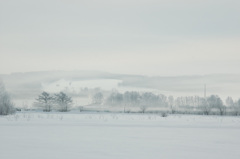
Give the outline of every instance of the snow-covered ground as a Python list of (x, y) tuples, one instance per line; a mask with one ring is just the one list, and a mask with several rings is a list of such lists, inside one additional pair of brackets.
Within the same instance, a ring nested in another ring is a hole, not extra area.
[(0, 159), (90, 159), (94, 158), (99, 159), (179, 159), (239, 159), (240, 155), (240, 118), (236, 117), (175, 115), (171, 115), (167, 117), (162, 117), (156, 114), (123, 114), (101, 113), (44, 113), (22, 112), (9, 116), (0, 116)]

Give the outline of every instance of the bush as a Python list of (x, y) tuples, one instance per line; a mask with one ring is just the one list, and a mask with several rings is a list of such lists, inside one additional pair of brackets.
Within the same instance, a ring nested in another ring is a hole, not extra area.
[(15, 112), (14, 104), (11, 101), (10, 97), (6, 91), (4, 86), (2, 82), (0, 82), (0, 115), (6, 115), (11, 114)]

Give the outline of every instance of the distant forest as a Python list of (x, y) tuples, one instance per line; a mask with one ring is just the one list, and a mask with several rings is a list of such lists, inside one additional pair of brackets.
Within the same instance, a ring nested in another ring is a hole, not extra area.
[[(198, 76), (154, 77), (134, 75), (114, 74), (104, 72), (92, 71), (44, 71), (42, 72), (34, 72), (22, 73), (4, 74), (0, 75), (7, 89), (2, 84), (0, 100), (0, 110), (2, 114), (6, 114), (14, 112), (12, 108), (14, 104), (11, 100), (20, 102), (29, 100), (34, 101), (34, 109), (37, 109), (45, 111), (69, 111), (78, 107), (80, 111), (89, 111), (91, 106), (95, 110), (100, 111), (99, 107), (115, 108), (120, 111), (125, 112), (140, 112), (144, 113), (159, 112), (192, 114), (219, 115), (240, 115), (240, 99), (235, 100), (239, 93), (240, 81), (240, 74), (232, 75), (210, 75)], [(74, 84), (80, 81), (88, 81), (90, 80), (118, 80), (117, 87), (124, 90), (118, 91), (116, 89), (111, 91), (104, 88), (88, 88), (84, 85), (76, 86)], [(61, 91), (55, 94), (44, 89), (43, 85), (54, 85), (57, 89), (56, 82), (62, 79), (69, 83), (69, 87), (63, 87)], [(213, 94), (206, 97), (196, 96), (191, 96), (192, 94), (202, 94), (203, 86), (206, 82), (209, 94)], [(77, 104), (76, 100), (77, 98), (81, 99), (86, 98), (91, 102), (87, 104)], [(171, 92), (178, 92), (173, 96), (163, 95), (165, 94), (172, 94)], [(66, 97), (68, 103), (61, 99), (61, 97)], [(18, 103), (15, 107), (19, 108), (21, 104)], [(220, 98), (223, 94), (227, 99)], [(188, 94), (189, 96), (183, 96), (179, 94)], [(140, 89), (145, 91), (134, 91)], [(157, 90), (157, 93), (151, 90)], [(70, 87), (74, 87), (73, 91)], [(9, 108), (5, 106), (9, 104)], [(229, 97), (225, 96), (229, 94)]]
[[(98, 107), (105, 106), (119, 108), (123, 108), (123, 112), (127, 112), (130, 113), (132, 108), (138, 108), (137, 112), (144, 113), (154, 113), (161, 112), (165, 111), (167, 113), (174, 114), (178, 113), (183, 114), (193, 114), (216, 115), (240, 115), (240, 99), (234, 101), (231, 97), (227, 97), (225, 102), (217, 95), (211, 95), (207, 97), (191, 96), (183, 96), (175, 98), (172, 96), (168, 96), (161, 94), (155, 94), (151, 92), (142, 92), (142, 93), (135, 91), (127, 91), (123, 93), (118, 92), (117, 90), (114, 90), (105, 97), (103, 92), (99, 91), (95, 93), (91, 96), (92, 103), (90, 105), (78, 106), (74, 106), (80, 109), (80, 111), (84, 111), (84, 107), (86, 111), (89, 106), (94, 106)], [(71, 106), (74, 102), (70, 96), (62, 92), (52, 95), (44, 91), (36, 100), (35, 106), (36, 105), (41, 108), (45, 111), (59, 110), (60, 111), (67, 111), (71, 110)]]

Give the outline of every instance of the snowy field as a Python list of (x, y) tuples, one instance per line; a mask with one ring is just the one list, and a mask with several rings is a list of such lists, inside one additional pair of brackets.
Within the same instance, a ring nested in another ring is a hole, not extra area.
[(171, 115), (167, 117), (162, 117), (156, 114), (126, 114), (96, 113), (35, 113), (24, 112), (13, 115), (0, 117), (0, 159), (240, 159), (240, 118), (236, 117), (175, 115)]

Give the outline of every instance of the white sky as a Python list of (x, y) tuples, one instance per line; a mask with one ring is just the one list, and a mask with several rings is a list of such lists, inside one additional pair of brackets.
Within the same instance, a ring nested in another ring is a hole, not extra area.
[(51, 70), (98, 70), (119, 73), (153, 75), (185, 75), (200, 74), (223, 73), (240, 73), (240, 0), (198, 0), (194, 1), (186, 0), (123, 0), (119, 1), (107, 0), (39, 0), (0, 0), (0, 74), (4, 73), (34, 71)]

